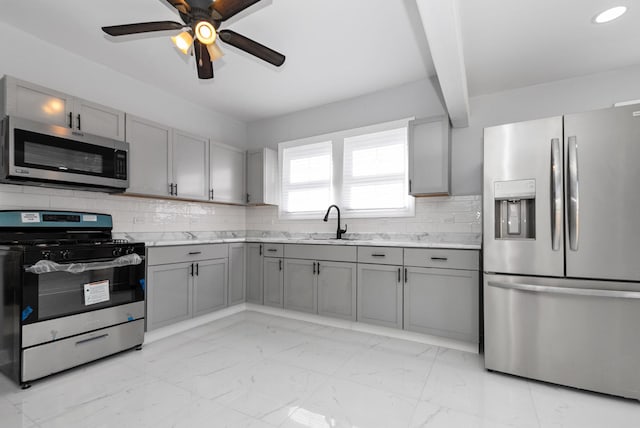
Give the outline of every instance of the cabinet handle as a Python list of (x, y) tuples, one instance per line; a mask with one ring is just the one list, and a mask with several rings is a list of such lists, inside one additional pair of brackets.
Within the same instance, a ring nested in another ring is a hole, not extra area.
[(446, 261), (449, 259), (446, 257), (431, 257), (431, 260), (436, 261)]
[(173, 195), (173, 183), (170, 183), (169, 186), (170, 195)]
[(196, 251), (194, 252), (190, 252), (187, 254), (192, 255), (197, 255), (201, 254), (201, 251)]
[(77, 124), (78, 126), (77, 125), (78, 130), (81, 130), (81, 116), (79, 113), (77, 116)]
[(277, 249), (271, 248), (267, 249), (268, 252), (277, 252)]
[(282, 271), (282, 259), (280, 259), (279, 262), (279, 270)]
[(317, 263), (313, 262), (313, 273), (315, 276), (316, 272), (316, 264)]
[(318, 261), (317, 266), (317, 273), (319, 276), (320, 272), (320, 264)]
[(194, 265), (192, 262), (191, 267), (190, 276), (192, 276), (193, 278), (194, 274)]
[(412, 180), (409, 180), (409, 193), (411, 193), (412, 189)]
[(68, 127), (71, 128), (73, 127), (72, 122), (73, 118), (72, 120), (72, 112), (69, 112), (68, 117), (69, 115), (69, 120)]
[(210, 199), (213, 200), (214, 198), (214, 189), (211, 189), (210, 192)]
[(404, 282), (407, 283), (408, 281), (408, 272), (407, 268), (404, 268)]
[(401, 268), (398, 268), (398, 278), (397, 282), (400, 283), (401, 281)]
[(264, 245), (260, 244), (259, 249), (259, 255), (262, 256), (263, 254), (263, 246)]
[(378, 253), (374, 253), (370, 255), (373, 257), (386, 257), (386, 254)]
[(176, 182), (174, 186), (175, 196), (178, 196), (178, 185)]
[(197, 263), (196, 266), (196, 276), (199, 276), (199, 263)]
[(250, 195), (248, 192), (246, 195), (246, 203), (248, 204), (250, 201)]

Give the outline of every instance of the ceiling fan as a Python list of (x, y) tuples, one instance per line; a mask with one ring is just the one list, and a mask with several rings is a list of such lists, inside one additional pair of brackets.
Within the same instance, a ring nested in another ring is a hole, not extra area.
[(220, 24), (261, 0), (167, 0), (179, 13), (183, 23), (168, 21), (160, 21), (101, 27), (103, 31), (112, 36), (118, 36), (159, 31), (174, 30), (185, 30), (171, 39), (174, 43), (183, 53), (188, 55), (192, 47), (195, 55), (198, 75), (199, 79), (210, 79), (214, 77), (212, 61), (218, 59), (224, 55), (216, 43), (217, 38), (231, 45), (278, 67), (284, 63), (285, 56), (259, 43), (233, 31), (227, 29), (219, 30)]

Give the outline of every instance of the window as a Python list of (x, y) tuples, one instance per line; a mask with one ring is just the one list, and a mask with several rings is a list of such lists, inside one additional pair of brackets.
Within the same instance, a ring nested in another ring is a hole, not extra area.
[(408, 195), (407, 120), (399, 121), (286, 143), (279, 144), (281, 167), (281, 193), (280, 218), (318, 218), (332, 202), (338, 204), (345, 217), (369, 217), (412, 216), (414, 211), (413, 198)]

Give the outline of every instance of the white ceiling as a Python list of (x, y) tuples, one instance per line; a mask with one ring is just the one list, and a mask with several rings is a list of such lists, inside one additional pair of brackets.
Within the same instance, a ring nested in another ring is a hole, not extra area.
[[(203, 106), (249, 121), (256, 120), (345, 99), (418, 80), (435, 74), (415, 0), (264, 0), (223, 24), (222, 28), (232, 29), (285, 54), (287, 58), (284, 67), (276, 68), (220, 42), (226, 57), (214, 63), (215, 79), (208, 81), (198, 81), (193, 58), (184, 57), (172, 46), (168, 33), (110, 38), (101, 33), (100, 26), (159, 20), (179, 20), (178, 13), (163, 0), (31, 0), (4, 2), (0, 7), (0, 20), (49, 42), (135, 78), (175, 93)], [(459, 0), (460, 14), (467, 77), (471, 96), (623, 67), (640, 63), (640, 5), (630, 0)], [(592, 16), (605, 8), (616, 4), (629, 5), (629, 12), (618, 21), (598, 26), (591, 24)]]

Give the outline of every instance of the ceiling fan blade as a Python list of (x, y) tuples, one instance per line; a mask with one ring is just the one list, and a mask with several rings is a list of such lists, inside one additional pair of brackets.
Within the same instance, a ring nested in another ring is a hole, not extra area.
[(261, 44), (250, 39), (231, 30), (225, 30), (227, 29), (218, 31), (220, 39), (229, 44), (276, 66), (281, 66), (285, 60), (285, 56)]
[(170, 21), (157, 21), (155, 22), (138, 23), (103, 27), (102, 30), (109, 35), (114, 36), (120, 36), (133, 34), (150, 32), (182, 29), (186, 25)]
[(194, 42), (194, 51), (195, 53), (198, 76), (201, 79), (210, 79), (214, 77), (213, 66), (209, 52), (206, 45), (202, 44), (196, 39)]
[(168, 2), (169, 3), (181, 13), (184, 14), (188, 14), (192, 8), (186, 0), (167, 0)]
[(241, 12), (256, 3), (261, 0), (216, 0), (211, 3), (210, 9), (211, 9), (213, 18), (217, 20), (224, 21)]

